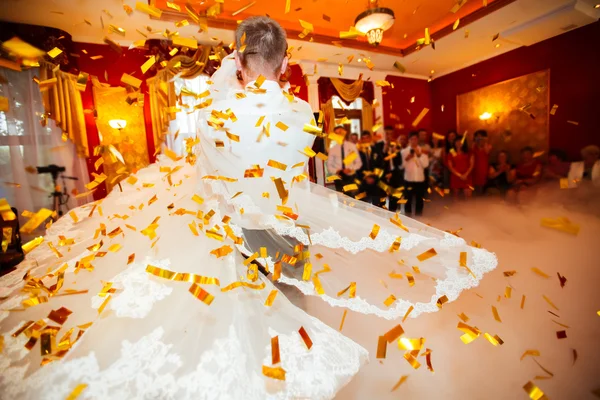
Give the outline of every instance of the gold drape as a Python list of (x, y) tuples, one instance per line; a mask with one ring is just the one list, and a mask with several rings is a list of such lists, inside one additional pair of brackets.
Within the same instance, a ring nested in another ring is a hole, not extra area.
[(371, 131), (373, 126), (373, 108), (371, 104), (366, 100), (362, 97), (362, 130), (366, 130)]
[(341, 98), (348, 102), (352, 102), (353, 101), (360, 96), (361, 90), (362, 92), (364, 82), (360, 76), (357, 80), (350, 84), (343, 83), (340, 79), (336, 78), (330, 78), (331, 81)]
[(161, 70), (153, 77), (146, 80), (148, 86), (148, 90), (152, 121), (152, 126), (155, 146), (158, 150), (164, 141), (165, 136), (168, 132), (169, 122), (176, 118), (176, 114), (168, 109), (177, 107), (177, 97), (173, 78), (177, 76), (184, 79), (192, 79), (203, 73), (211, 51), (211, 46), (203, 46), (198, 48), (193, 57), (181, 56), (176, 56), (171, 59), (165, 68)]
[[(148, 165), (149, 158), (144, 120), (143, 108), (135, 103), (130, 106), (127, 102), (127, 90), (122, 87), (110, 87), (109, 85), (100, 83), (96, 77), (92, 77), (92, 83), (94, 102), (97, 112), (96, 124), (99, 132), (102, 136), (101, 147), (106, 148), (112, 144), (120, 153), (128, 172), (134, 172)], [(121, 170), (123, 165), (116, 157), (110, 156), (105, 151), (104, 155), (104, 172), (108, 177), (106, 181), (108, 192), (121, 179), (128, 175)], [(109, 121), (113, 119), (126, 120), (126, 126), (121, 130), (110, 127)]]
[(89, 157), (89, 151), (84, 114), (80, 92), (77, 87), (77, 76), (60, 71), (59, 67), (43, 61), (40, 64), (40, 81), (57, 78), (56, 84), (41, 92), (43, 104), (47, 117), (55, 121), (57, 126), (60, 127), (63, 132), (76, 146), (77, 154), (81, 157)]

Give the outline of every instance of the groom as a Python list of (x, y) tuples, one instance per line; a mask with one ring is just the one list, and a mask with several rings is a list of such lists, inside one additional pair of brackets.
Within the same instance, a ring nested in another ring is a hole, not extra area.
[[(240, 84), (234, 85), (228, 96), (216, 103), (214, 108), (220, 110), (231, 110), (238, 120), (232, 127), (232, 132), (239, 136), (239, 141), (230, 143), (232, 153), (250, 165), (259, 165), (264, 168), (264, 177), (257, 179), (239, 179), (235, 191), (249, 196), (261, 210), (253, 216), (247, 208), (241, 222), (246, 247), (251, 253), (259, 252), (261, 247), (266, 247), (269, 256), (274, 260), (277, 253), (297, 257), (302, 246), (293, 238), (279, 235), (273, 230), (265, 228), (264, 222), (256, 223), (261, 218), (282, 212), (274, 207), (283, 205), (290, 212), (294, 206), (293, 199), (294, 181), (306, 168), (307, 156), (303, 154), (305, 147), (311, 148), (316, 137), (303, 131), (304, 125), (315, 120), (311, 108), (306, 102), (283, 92), (278, 78), (286, 71), (288, 65), (286, 33), (278, 23), (270, 18), (260, 16), (246, 19), (237, 28), (235, 36), (237, 50), (233, 55)], [(274, 178), (280, 178), (290, 194), (290, 200), (284, 205), (279, 199), (279, 189), (266, 198), (264, 192), (275, 188)], [(286, 273), (297, 273), (302, 276), (303, 262), (298, 260), (292, 268), (286, 268)], [(223, 73), (231, 67), (231, 55), (224, 60), (227, 65), (221, 67)], [(264, 135), (257, 134), (258, 126), (262, 123)], [(239, 94), (245, 88), (243, 99)], [(303, 162), (305, 166), (293, 168)], [(277, 162), (285, 165), (278, 167)]]

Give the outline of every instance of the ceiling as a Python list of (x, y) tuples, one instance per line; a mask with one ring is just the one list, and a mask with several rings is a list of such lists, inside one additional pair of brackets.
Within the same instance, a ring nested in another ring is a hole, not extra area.
[[(264, 1), (240, 1), (231, 0), (222, 2), (221, 13), (211, 20), (228, 21), (234, 23), (230, 27), (235, 27), (235, 21), (254, 15), (268, 15), (278, 21), (290, 33), (289, 37), (296, 37), (302, 30), (299, 19), (313, 24), (315, 40), (329, 44), (340, 39), (340, 32), (349, 30), (358, 15), (367, 9), (369, 0), (289, 0), (290, 8), (286, 14), (286, 0)], [(415, 45), (417, 39), (424, 37), (426, 27), (432, 35), (446, 27), (452, 26), (457, 19), (464, 19), (485, 8), (484, 2), (494, 9), (498, 7), (492, 3), (506, 5), (514, 0), (379, 0), (379, 7), (386, 7), (392, 9), (395, 15), (395, 23), (385, 34), (379, 50), (394, 54)], [(155, 0), (154, 5), (165, 12), (164, 17), (180, 20), (189, 18), (184, 7), (186, 0), (178, 0), (171, 2), (180, 6), (181, 13), (167, 6), (167, 0)], [(216, 0), (189, 1), (197, 12), (202, 13), (215, 4)], [(254, 5), (235, 15), (231, 14), (252, 3)], [(364, 44), (365, 50), (368, 45), (365, 38), (360, 38), (356, 41)]]
[[(459, 12), (471, 12), (470, 16), (462, 17), (460, 26), (454, 32), (451, 27), (456, 16), (448, 11), (457, 0), (381, 0), (380, 5), (393, 8), (396, 14), (396, 23), (393, 32), (400, 30), (400, 34), (386, 34), (385, 45), (402, 47), (413, 41), (410, 35), (419, 38), (423, 29), (429, 24), (430, 32), (443, 32), (443, 36), (436, 39), (436, 47), (426, 46), (416, 52), (412, 44), (404, 54), (394, 48), (390, 51), (377, 51), (365, 44), (361, 47), (351, 46), (356, 40), (344, 42), (342, 47), (333, 46), (327, 33), (339, 37), (339, 30), (348, 30), (356, 14), (366, 6), (366, 0), (291, 0), (291, 13), (284, 14), (286, 0), (223, 0), (223, 11), (216, 22), (210, 23), (208, 32), (198, 32), (197, 24), (176, 28), (173, 22), (183, 19), (179, 17), (173, 20), (157, 20), (135, 10), (130, 16), (123, 9), (124, 4), (135, 9), (136, 0), (2, 0), (0, 20), (59, 28), (71, 34), (75, 42), (102, 43), (105, 36), (125, 46), (144, 38), (137, 30), (148, 33), (145, 27), (150, 26), (153, 33), (147, 37), (160, 37), (163, 30), (178, 31), (182, 37), (194, 37), (204, 44), (232, 43), (235, 24), (231, 16), (232, 12), (254, 1), (255, 5), (247, 9), (247, 15), (258, 15), (266, 10), (276, 19), (282, 14), (281, 22), (293, 24), (295, 29), (288, 29), (289, 45), (294, 47), (292, 60), (301, 63), (309, 75), (315, 63), (321, 71), (332, 71), (336, 74), (340, 63), (344, 65), (343, 77), (352, 77), (365, 70), (364, 60), (369, 59), (373, 64), (374, 72), (427, 79), (431, 74), (435, 78), (514, 49), (533, 44), (600, 19), (600, 10), (593, 7), (599, 0), (488, 0), (487, 8), (495, 11), (464, 25), (463, 21), (482, 11), (483, 0), (467, 0)], [(298, 18), (313, 23), (316, 37), (322, 33), (323, 41), (300, 39), (292, 32), (301, 30)], [(113, 24), (126, 30), (123, 37), (101, 28), (101, 17), (106, 27)], [(393, 67), (397, 60), (408, 70), (403, 74)], [(331, 18), (331, 24), (323, 19), (323, 12)], [(196, 11), (201, 10), (200, 2), (196, 0)], [(207, 0), (203, 7), (209, 6), (213, 0)], [(442, 27), (450, 21), (449, 31)], [(501, 34), (495, 42), (491, 39), (497, 34)], [(244, 13), (233, 17), (243, 19)], [(464, 37), (467, 29), (470, 36)]]

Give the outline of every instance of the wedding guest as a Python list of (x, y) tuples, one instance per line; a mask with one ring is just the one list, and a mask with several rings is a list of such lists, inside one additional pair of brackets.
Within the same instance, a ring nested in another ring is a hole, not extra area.
[(408, 145), (408, 136), (405, 134), (400, 134), (398, 137), (397, 142), (401, 150), (406, 148)]
[(509, 164), (508, 153), (503, 150), (498, 153), (496, 164), (490, 166), (488, 173), (488, 180), (484, 190), (484, 192), (491, 188), (497, 189), (504, 197), (510, 188), (515, 177), (515, 171), (511, 164)]
[(425, 195), (427, 186), (425, 179), (425, 171), (429, 165), (429, 159), (427, 154), (425, 154), (419, 145), (419, 137), (418, 132), (411, 132), (409, 135), (409, 146), (401, 151), (404, 168), (405, 192), (407, 202), (405, 206), (405, 214), (410, 215), (413, 209), (413, 203), (415, 207), (416, 216), (422, 216), (424, 205), (423, 199)]
[(474, 133), (474, 144), (472, 149), (472, 153), (474, 157), (473, 179), (473, 183), (476, 193), (482, 194), (488, 178), (489, 168), (489, 158), (492, 147), (488, 140), (488, 133), (484, 130), (479, 130)]
[(572, 163), (570, 169), (568, 176), (570, 186), (575, 186), (580, 182), (591, 182), (596, 186), (600, 186), (600, 148), (595, 145), (591, 145), (584, 147), (581, 151), (583, 161)]
[(564, 152), (560, 150), (556, 149), (551, 149), (548, 154), (548, 160), (547, 164), (543, 168), (543, 178), (546, 180), (556, 180), (568, 177), (570, 166), (569, 162), (565, 162), (566, 156)]
[(358, 144), (359, 142), (359, 135), (356, 133), (352, 133), (350, 136), (350, 137), (349, 141), (355, 144)]
[(528, 146), (521, 149), (521, 161), (516, 168), (516, 177), (515, 186), (519, 189), (523, 189), (534, 185), (539, 182), (541, 171), (541, 164), (534, 156), (534, 151), (532, 147)]
[[(357, 171), (361, 169), (362, 165), (361, 158), (359, 155), (359, 151), (356, 145), (347, 139), (347, 131), (343, 126), (339, 126), (334, 129), (334, 133), (344, 137), (343, 145), (336, 143), (329, 151), (327, 162), (327, 168), (330, 174), (336, 174), (341, 178), (334, 181), (335, 185), (336, 191), (343, 192), (343, 186), (354, 183)], [(356, 153), (357, 155), (354, 159), (346, 165), (344, 165), (343, 160), (352, 153)], [(353, 198), (358, 192), (356, 191), (350, 191), (345, 193)]]
[(376, 143), (373, 143), (371, 133), (365, 130), (361, 136), (361, 142), (358, 146), (362, 167), (359, 171), (359, 176), (362, 181), (359, 192), (363, 192), (367, 195), (361, 200), (377, 206), (384, 206), (386, 193), (378, 186), (380, 176), (383, 171), (384, 164), (383, 155), (380, 150), (381, 146)]
[(432, 147), (431, 146), (431, 142), (428, 130), (423, 129), (418, 130), (419, 145), (425, 154), (429, 155), (430, 152)]
[(388, 147), (393, 143), (395, 144), (395, 140), (394, 135), (395, 137), (394, 127), (390, 125), (386, 126), (385, 126), (384, 130), (385, 138), (384, 147), (383, 145), (382, 152), (383, 154), (387, 154), (389, 151)]
[(430, 160), (429, 171), (429, 183), (439, 187), (443, 182), (444, 164), (444, 160), (445, 140), (443, 138), (435, 137), (433, 139), (433, 146), (431, 152), (429, 156)]
[(446, 136), (445, 147), (443, 156), (444, 170), (444, 188), (450, 189), (450, 183), (451, 173), (448, 167), (448, 161), (450, 157), (454, 151), (454, 142), (458, 136), (455, 130), (449, 130)]
[(388, 198), (389, 200), (389, 211), (396, 212), (399, 200), (401, 196), (401, 192), (397, 191), (403, 186), (404, 178), (404, 172), (402, 164), (402, 159), (401, 150), (395, 142), (391, 142), (387, 149), (387, 153), (384, 154), (384, 176), (383, 181), (389, 188)]
[(473, 154), (469, 153), (467, 144), (460, 138), (456, 138), (454, 144), (454, 151), (449, 158), (449, 162), (448, 164), (451, 174), (450, 187), (456, 200), (458, 198), (461, 191), (464, 193), (465, 198), (470, 198), (472, 194), (472, 173), (474, 166), (474, 158)]

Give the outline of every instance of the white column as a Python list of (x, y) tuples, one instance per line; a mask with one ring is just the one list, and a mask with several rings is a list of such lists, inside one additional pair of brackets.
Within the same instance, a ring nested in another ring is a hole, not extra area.
[(307, 75), (308, 81), (308, 102), (310, 105), (313, 112), (319, 112), (320, 108), (319, 98), (318, 85), (317, 80), (318, 82), (319, 76), (317, 75)]
[(385, 125), (385, 121), (383, 119), (383, 106), (382, 87), (379, 86), (374, 84), (374, 94), (376, 101), (377, 99), (377, 104), (374, 108), (375, 112), (375, 121), (379, 121), (384, 125), (378, 130), (379, 134), (383, 132), (383, 126)]

